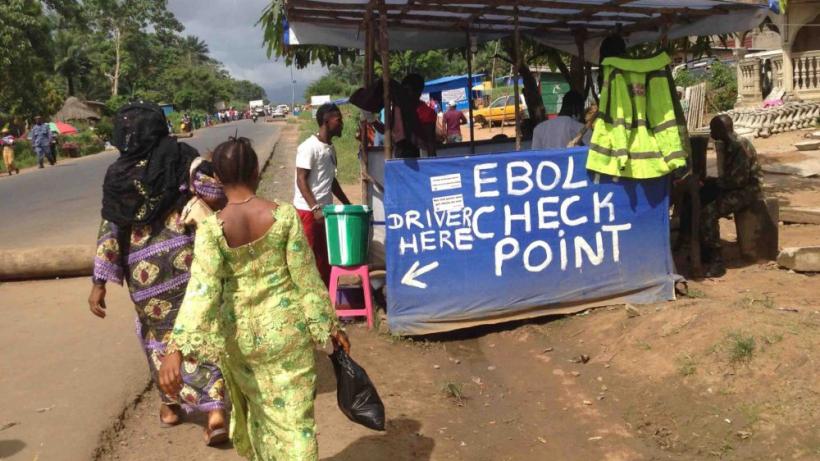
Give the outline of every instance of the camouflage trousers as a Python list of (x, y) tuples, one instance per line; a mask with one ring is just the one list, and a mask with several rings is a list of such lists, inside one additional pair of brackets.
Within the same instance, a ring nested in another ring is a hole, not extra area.
[(741, 211), (749, 206), (759, 199), (761, 192), (757, 189), (743, 189), (724, 191), (706, 186), (701, 192), (700, 234), (701, 246), (705, 252), (713, 254), (721, 249), (719, 227), (719, 219), (727, 217), (731, 214)]

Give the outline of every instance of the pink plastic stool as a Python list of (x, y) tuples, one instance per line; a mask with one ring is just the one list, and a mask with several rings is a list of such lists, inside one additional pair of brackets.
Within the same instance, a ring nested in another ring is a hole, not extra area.
[[(369, 271), (367, 265), (343, 267), (345, 266), (331, 266), (329, 294), (334, 309), (339, 317), (365, 316), (367, 319), (367, 325), (370, 330), (373, 326), (373, 314), (371, 288), (369, 277)], [(361, 309), (350, 309), (348, 305), (340, 307), (348, 307), (348, 309), (336, 309), (338, 301), (338, 278), (343, 275), (358, 275), (361, 280), (364, 297), (364, 301), (365, 307)]]

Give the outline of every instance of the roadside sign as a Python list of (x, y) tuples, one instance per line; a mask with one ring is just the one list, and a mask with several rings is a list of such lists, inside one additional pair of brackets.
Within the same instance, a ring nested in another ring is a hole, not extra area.
[(598, 177), (585, 169), (586, 147), (560, 150), (516, 152), (465, 157), (387, 161), (386, 166), (385, 216), (388, 299), (388, 321), (392, 331), (403, 334), (420, 334), (450, 329), (447, 324), (511, 316), (537, 309), (601, 299), (626, 297), (635, 302), (651, 302), (673, 298), (674, 275), (669, 244), (668, 178), (638, 181)]

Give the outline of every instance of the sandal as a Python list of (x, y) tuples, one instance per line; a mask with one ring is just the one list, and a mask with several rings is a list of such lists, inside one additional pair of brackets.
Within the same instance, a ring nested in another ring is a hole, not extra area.
[(226, 443), (229, 439), (229, 435), (227, 430), (224, 426), (212, 429), (208, 428), (205, 434), (206, 441), (206, 445), (211, 447), (219, 445)]

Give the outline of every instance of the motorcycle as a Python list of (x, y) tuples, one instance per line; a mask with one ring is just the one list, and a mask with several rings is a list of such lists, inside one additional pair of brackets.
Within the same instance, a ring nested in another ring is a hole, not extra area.
[(253, 113), (252, 116), (253, 123), (256, 123), (258, 118), (258, 115), (255, 113)]

